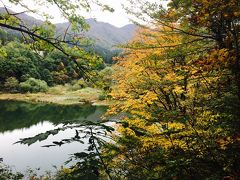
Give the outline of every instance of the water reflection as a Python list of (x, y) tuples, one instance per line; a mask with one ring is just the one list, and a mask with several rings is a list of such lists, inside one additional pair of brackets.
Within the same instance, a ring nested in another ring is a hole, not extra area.
[(0, 157), (2, 157), (5, 163), (13, 167), (19, 171), (25, 171), (27, 167), (36, 168), (41, 168), (41, 172), (49, 170), (54, 170), (53, 165), (58, 167), (64, 163), (68, 159), (70, 154), (82, 151), (87, 147), (87, 143), (83, 144), (77, 142), (59, 147), (44, 148), (40, 146), (51, 144), (52, 141), (58, 141), (65, 138), (69, 138), (75, 136), (75, 131), (70, 129), (62, 132), (54, 136), (50, 136), (47, 140), (33, 144), (34, 145), (29, 146), (18, 144), (13, 144), (21, 138), (29, 137), (58, 127), (63, 122), (67, 120), (70, 121), (79, 122), (83, 120), (90, 120), (94, 121), (99, 120), (102, 115), (106, 110), (106, 107), (95, 107), (90, 105), (78, 106), (61, 106), (41, 104), (34, 104), (6, 101), (0, 101)]
[(65, 106), (59, 106), (57, 105), (40, 103), (36, 104), (22, 102), (6, 101), (0, 101), (0, 132), (11, 131), (15, 129), (20, 129), (29, 127), (40, 122), (46, 121), (51, 122), (54, 124), (58, 124), (67, 121), (75, 122), (79, 122), (83, 120), (95, 121), (100, 120), (101, 115), (106, 111), (106, 107), (101, 107), (91, 106), (90, 104), (81, 106), (77, 105)]

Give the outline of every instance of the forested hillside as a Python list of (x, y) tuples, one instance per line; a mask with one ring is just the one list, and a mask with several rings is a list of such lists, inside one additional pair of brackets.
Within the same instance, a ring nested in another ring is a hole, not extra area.
[[(82, 36), (90, 38), (90, 43), (89, 47), (85, 47), (87, 51), (95, 52), (104, 58), (104, 60), (108, 63), (112, 63), (112, 57), (118, 55), (121, 51), (117, 46), (121, 44), (127, 43), (131, 38), (133, 38), (135, 30), (136, 30), (136, 25), (132, 24), (126, 25), (123, 27), (119, 28), (112, 25), (108, 23), (100, 22), (99, 22), (94, 19), (88, 19), (85, 21), (89, 24), (90, 28), (88, 31), (82, 32), (80, 36)], [(43, 23), (43, 21), (37, 19), (27, 15), (23, 13), (23, 14), (16, 15), (25, 23), (31, 26), (44, 24)], [(56, 33), (59, 34), (64, 34), (65, 30), (69, 27), (69, 23), (57, 23), (59, 24), (55, 24), (56, 28)], [(21, 37), (21, 33), (13, 30), (5, 29), (5, 30), (11, 34), (14, 34), (20, 37)], [(4, 8), (0, 8), (0, 13), (6, 14), (6, 10)], [(9, 9), (9, 12), (14, 13), (14, 12)], [(68, 29), (71, 30), (71, 27)]]
[[(76, 63), (86, 68), (94, 83), (97, 84), (98, 79), (104, 78), (100, 75), (95, 74), (105, 68), (107, 64), (112, 64), (112, 58), (122, 52), (122, 50), (116, 46), (128, 42), (133, 36), (136, 26), (131, 24), (120, 28), (114, 26), (107, 23), (98, 22), (93, 19), (87, 19), (86, 22), (91, 28), (87, 31), (83, 31), (78, 35), (79, 39), (83, 38), (85, 42), (78, 42), (75, 44), (82, 48), (77, 50), (78, 52), (74, 52), (73, 44), (68, 44), (67, 51), (71, 51), (82, 56), (74, 62), (70, 60), (68, 56), (59, 50), (48, 49), (50, 50), (43, 49), (45, 44), (34, 44), (32, 40), (27, 39), (22, 32), (5, 28), (0, 29), (1, 56), (0, 67), (1, 76), (0, 79), (0, 85), (2, 91), (9, 92), (46, 92), (49, 86), (62, 85), (76, 81), (84, 75), (84, 73), (80, 72)], [(70, 38), (71, 31), (72, 27), (69, 23), (65, 23), (50, 25), (50, 22), (44, 22), (22, 13), (16, 15), (24, 24), (36, 30), (39, 26), (42, 27), (43, 34), (45, 33), (50, 36), (64, 36), (65, 30), (69, 28), (70, 33), (66, 34), (66, 39)], [(15, 14), (11, 9), (0, 8), (0, 12), (4, 15), (8, 16), (8, 13)], [(80, 82), (79, 86), (86, 86), (85, 82)], [(31, 86), (36, 86), (35, 88)]]

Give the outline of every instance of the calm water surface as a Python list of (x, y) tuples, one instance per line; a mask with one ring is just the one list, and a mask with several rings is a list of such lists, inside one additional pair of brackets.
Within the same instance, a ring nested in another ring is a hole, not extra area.
[(49, 171), (49, 170), (53, 171), (55, 166), (60, 167), (69, 158), (71, 154), (85, 150), (87, 146), (87, 139), (84, 144), (77, 143), (77, 142), (59, 147), (44, 148), (43, 145), (52, 144), (53, 141), (60, 141), (61, 139), (72, 138), (75, 134), (75, 130), (68, 130), (61, 132), (55, 136), (51, 136), (46, 140), (34, 144), (30, 146), (19, 144), (13, 144), (21, 138), (30, 137), (55, 128), (59, 126), (65, 121), (80, 122), (85, 120), (94, 121), (98, 121), (106, 111), (106, 107), (98, 107), (89, 105), (79, 106), (76, 105), (72, 106), (63, 106), (44, 104), (34, 104), (21, 102), (7, 101), (0, 101), (0, 156), (5, 164), (10, 165), (15, 170), (23, 172), (29, 168), (36, 169), (40, 168), (40, 172)]

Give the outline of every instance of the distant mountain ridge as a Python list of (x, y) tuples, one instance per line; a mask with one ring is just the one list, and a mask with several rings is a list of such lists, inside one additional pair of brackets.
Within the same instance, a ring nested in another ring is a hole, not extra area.
[[(132, 24), (129, 24), (120, 28), (114, 26), (108, 23), (102, 22), (97, 21), (93, 19), (86, 19), (86, 22), (90, 25), (90, 29), (86, 32), (84, 34), (88, 37), (96, 41), (96, 45), (101, 46), (104, 48), (110, 49), (114, 48), (114, 46), (128, 42), (129, 40), (133, 38), (135, 30), (136, 30), (136, 25)], [(67, 23), (61, 23), (55, 24), (56, 26), (57, 32), (61, 31), (67, 28), (69, 24), (69, 23), (65, 22)]]
[[(95, 21), (91, 19), (88, 19), (87, 22), (91, 27), (89, 31), (85, 34), (91, 38), (95, 39), (98, 44), (98, 42), (101, 44), (106, 46), (107, 47), (114, 46), (118, 44), (126, 43), (127, 42), (131, 39), (133, 38), (136, 27), (135, 25), (131, 24), (126, 25), (120, 28), (114, 26), (108, 23), (100, 22)], [(105, 41), (105, 45), (104, 43)]]
[[(136, 30), (136, 25), (132, 24), (129, 24), (124, 26), (120, 28), (116, 27), (115, 26), (108, 23), (95, 21), (94, 19), (86, 19), (86, 21), (90, 26), (90, 27), (89, 31), (85, 33), (87, 37), (91, 38), (95, 41), (97, 46), (101, 46), (101, 48), (104, 48), (110, 50), (110, 49), (114, 49), (114, 46), (128, 42), (129, 40), (133, 38), (135, 30)], [(26, 23), (26, 24), (31, 25), (38, 25), (44, 22), (40, 20), (23, 13), (23, 14), (16, 15)], [(67, 23), (59, 23), (55, 24), (56, 26), (56, 31), (59, 32), (64, 32), (64, 30), (68, 27), (69, 23), (65, 22)], [(7, 12), (4, 8), (0, 7), (0, 14), (5, 13)], [(9, 10), (10, 13), (14, 13), (13, 11)]]

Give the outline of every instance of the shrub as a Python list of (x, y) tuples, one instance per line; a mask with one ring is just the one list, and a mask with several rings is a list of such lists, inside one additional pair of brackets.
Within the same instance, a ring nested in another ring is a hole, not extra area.
[(12, 92), (17, 91), (19, 85), (19, 81), (14, 77), (11, 77), (7, 78), (4, 84), (4, 88), (7, 90)]
[(32, 77), (28, 74), (25, 74), (21, 76), (20, 81), (26, 81), (30, 78)]
[(115, 71), (111, 68), (113, 67), (106, 67), (105, 69), (101, 70), (98, 74), (98, 76), (96, 80), (96, 85), (100, 88), (107, 92), (111, 91), (110, 90), (110, 88), (113, 82), (112, 77), (112, 76), (114, 72)]
[(22, 92), (46, 92), (48, 90), (48, 86), (46, 82), (45, 81), (33, 78), (29, 78), (28, 80), (19, 84), (19, 90)]
[(75, 82), (74, 83), (71, 88), (72, 91), (76, 91), (87, 87), (87, 86), (86, 82), (82, 79), (79, 80)]
[(105, 101), (107, 97), (106, 94), (100, 94), (98, 98), (98, 100), (103, 101), (104, 99)]

